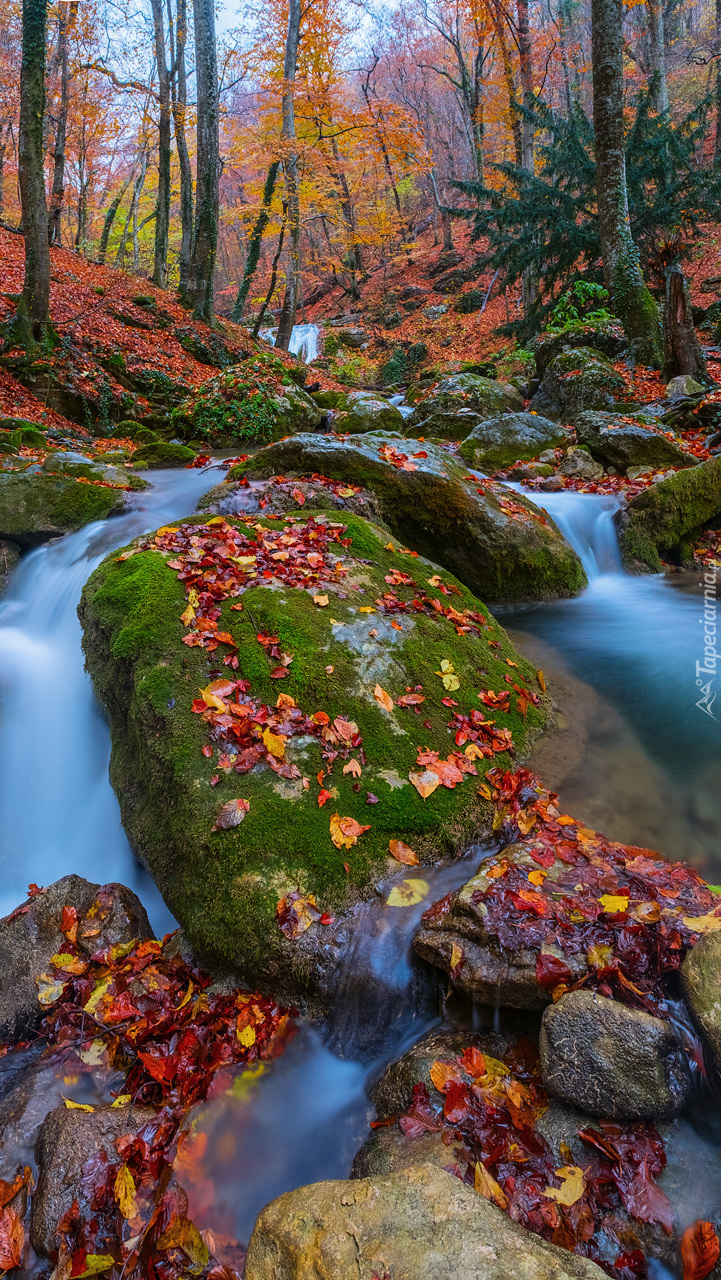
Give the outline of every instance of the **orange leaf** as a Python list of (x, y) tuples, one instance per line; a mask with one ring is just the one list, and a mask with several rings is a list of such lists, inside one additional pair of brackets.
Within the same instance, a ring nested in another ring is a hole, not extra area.
[(379, 705), (383, 707), (389, 714), (393, 709), (394, 705), (393, 701), (386, 691), (377, 683), (374, 690), (374, 696)]
[(8, 1206), (0, 1210), (0, 1270), (9, 1271), (20, 1267), (25, 1243), (25, 1235), (23, 1223), (16, 1211)]
[(440, 779), (437, 774), (430, 770), (426, 770), (420, 773), (409, 772), (409, 780), (416, 789), (423, 800), (429, 797), (436, 789), (440, 784)]
[(681, 1253), (683, 1264), (683, 1280), (705, 1280), (715, 1265), (719, 1257), (720, 1249), (718, 1236), (712, 1224), (707, 1221), (698, 1220), (684, 1232), (681, 1242)]
[(362, 770), (359, 761), (354, 758), (352, 758), (343, 768), (343, 774), (345, 775), (350, 774), (355, 777), (360, 777)]
[(370, 824), (364, 825), (360, 824), (351, 817), (342, 817), (335, 813), (330, 820), (330, 835), (335, 847), (349, 849), (356, 843), (359, 836), (369, 829)]
[(419, 860), (417, 854), (410, 847), (400, 840), (394, 839), (389, 840), (389, 849), (392, 856), (398, 861), (406, 865), (419, 865)]
[(508, 1208), (508, 1200), (503, 1190), (481, 1162), (475, 1162), (474, 1188), (480, 1195), (494, 1203), (500, 1208), (504, 1210)]
[(322, 807), (326, 804), (328, 800), (332, 798), (332, 792), (324, 788), (322, 788), (319, 793), (318, 798), (318, 807)]
[(452, 1062), (437, 1060), (432, 1065), (430, 1069), (430, 1077), (433, 1084), (439, 1092), (445, 1093), (452, 1082), (462, 1083), (463, 1078), (462, 1073), (456, 1062)]

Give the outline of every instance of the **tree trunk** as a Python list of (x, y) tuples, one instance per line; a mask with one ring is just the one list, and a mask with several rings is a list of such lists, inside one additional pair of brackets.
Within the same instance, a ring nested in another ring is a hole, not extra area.
[(241, 321), (250, 288), (259, 260), (263, 236), (270, 220), (270, 210), (281, 162), (276, 160), (271, 163), (265, 181), (262, 199), (262, 206), (251, 235), (245, 269), (232, 312), (232, 320)]
[(716, 30), (715, 35), (716, 72), (715, 89), (716, 120), (714, 150), (714, 161), (715, 165), (721, 165), (721, 0), (716, 0), (715, 13)]
[(667, 380), (679, 375), (688, 374), (702, 383), (707, 381), (707, 368), (693, 324), (690, 294), (687, 283), (678, 263), (674, 263), (666, 270), (666, 285), (663, 321), (664, 351), (664, 375)]
[(592, 35), (593, 103), (597, 184), (598, 217), (605, 281), (616, 313), (623, 324), (633, 356), (645, 364), (657, 367), (661, 364), (661, 347), (658, 309), (645, 284), (640, 269), (638, 252), (631, 234), (627, 196), (624, 140), (622, 38), (623, 0), (592, 0)]
[(176, 31), (177, 47), (174, 60), (175, 73), (172, 78), (172, 111), (180, 173), (181, 242), (179, 256), (179, 291), (182, 297), (187, 287), (193, 232), (193, 188), (192, 171), (185, 132), (187, 105), (187, 86), (185, 53), (187, 41), (187, 0), (177, 0), (177, 16)]
[[(523, 105), (527, 113), (533, 110), (535, 100), (529, 19), (528, 0), (517, 0), (518, 43), (520, 59), (521, 84), (523, 96)], [(534, 173), (534, 155), (533, 151), (534, 133), (533, 122), (524, 115), (521, 126), (522, 140), (522, 167), (530, 173)]]
[(294, 94), (297, 58), (300, 35), (301, 9), (300, 0), (289, 0), (289, 15), (284, 64), (284, 85), (282, 101), (282, 137), (288, 148), (284, 164), (290, 237), (285, 294), (275, 345), (284, 351), (288, 351), (298, 303), (300, 276), (300, 212), (298, 182), (298, 157), (295, 148), (296, 140), (294, 106)]
[(197, 93), (197, 155), (195, 223), (185, 299), (192, 308), (194, 316), (210, 324), (213, 320), (213, 281), (218, 235), (220, 162), (219, 145), (219, 112), (214, 0), (194, 0), (194, 17)]
[(119, 192), (112, 200), (105, 214), (99, 248), (98, 259), (101, 264), (105, 262), (110, 234), (113, 224), (121, 203), (134, 177), (134, 167), (124, 181)]
[(514, 158), (516, 166), (520, 168), (523, 162), (523, 151), (521, 119), (517, 109), (516, 87), (514, 77), (514, 71), (505, 26), (505, 15), (500, 3), (495, 3), (493, 9), (493, 19), (502, 59), (505, 80), (509, 103), (509, 122), (514, 144)]
[(47, 19), (47, 0), (23, 0), (22, 23), (22, 57), (20, 77), (19, 176), (25, 256), (24, 285), (18, 308), (19, 331), (28, 347), (44, 337), (49, 317), (50, 283), (50, 260), (48, 240), (48, 216), (45, 187), (43, 134), (45, 103), (45, 74)]
[(649, 45), (652, 77), (651, 84), (651, 100), (656, 110), (661, 113), (669, 110), (669, 104), (666, 69), (664, 23), (662, 0), (647, 0), (646, 4), (648, 17)]
[(482, 187), (485, 181), (483, 147), (485, 131), (485, 119), (482, 72), (485, 56), (481, 42), (479, 43), (474, 63), (474, 73), (473, 86), (471, 95), (470, 108), (476, 179)]
[(115, 265), (119, 268), (123, 267), (126, 252), (128, 232), (132, 224), (137, 221), (137, 208), (147, 172), (147, 152), (143, 151), (140, 162), (140, 171), (134, 185), (133, 193), (124, 228), (118, 248)]
[(57, 62), (60, 68), (61, 88), (54, 143), (54, 164), (48, 222), (48, 243), (61, 245), (61, 217), (64, 194), (64, 178), (68, 107), (69, 69), (68, 29), (77, 12), (77, 0), (69, 4), (64, 3), (59, 6), (57, 53)]
[(170, 211), (171, 157), (171, 111), (170, 78), (166, 55), (166, 46), (163, 7), (163, 0), (151, 0), (154, 34), (155, 53), (158, 72), (159, 105), (157, 213), (155, 227), (154, 260), (152, 278), (153, 283), (164, 289), (166, 283)]
[(266, 297), (262, 304), (252, 330), (252, 339), (257, 339), (266, 312), (272, 298), (276, 283), (278, 267), (283, 247), (287, 218), (287, 206), (285, 206), (276, 251), (272, 264), (270, 283)]

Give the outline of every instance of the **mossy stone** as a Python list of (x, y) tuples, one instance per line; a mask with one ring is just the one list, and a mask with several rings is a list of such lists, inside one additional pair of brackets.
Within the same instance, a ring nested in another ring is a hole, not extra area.
[(53, 475), (37, 472), (33, 474), (0, 473), (0, 538), (15, 542), (24, 549), (34, 547), (54, 537), (77, 530), (89, 523), (122, 512), (127, 504), (125, 491), (99, 485), (87, 484), (68, 476)]
[(460, 445), (459, 454), (472, 467), (482, 470), (498, 470), (509, 466), (518, 461), (532, 459), (545, 449), (568, 444), (571, 438), (569, 431), (539, 414), (525, 413), (504, 414), (486, 420), (475, 427), (471, 433)]
[(578, 441), (586, 445), (594, 457), (624, 472), (628, 466), (675, 467), (694, 466), (697, 460), (694, 455), (686, 452), (680, 439), (672, 439), (662, 430), (655, 430), (650, 426), (628, 421), (627, 415), (600, 411), (584, 411), (576, 416), (575, 425)]
[(721, 456), (716, 456), (694, 467), (687, 468), (651, 486), (636, 496), (619, 516), (620, 544), (624, 566), (631, 571), (662, 572), (661, 552), (672, 557), (711, 521), (721, 515)]
[(312, 430), (319, 426), (323, 417), (322, 409), (298, 383), (308, 374), (305, 367), (288, 367), (275, 355), (259, 351), (212, 378), (191, 394), (172, 414), (174, 427), (187, 439), (196, 437), (216, 446), (261, 443), (301, 431)]
[(375, 430), (400, 431), (403, 427), (403, 416), (397, 407), (381, 397), (367, 392), (358, 391), (349, 393), (341, 398), (336, 414), (333, 419), (333, 429), (338, 433), (360, 434)]
[[(515, 387), (472, 373), (458, 373), (445, 378), (435, 386), (426, 398), (418, 403), (413, 412), (406, 420), (404, 429), (406, 435), (414, 437), (421, 435), (428, 437), (434, 436), (450, 439), (464, 439), (480, 421), (502, 414), (522, 411), (524, 401)], [(463, 418), (457, 416), (463, 410)]]
[(573, 421), (578, 412), (588, 409), (609, 410), (626, 395), (626, 385), (622, 376), (600, 352), (584, 348), (565, 349), (548, 364), (540, 387), (530, 402), (534, 411), (556, 420)]
[(133, 464), (144, 463), (151, 469), (181, 468), (189, 465), (195, 458), (195, 452), (185, 445), (155, 441), (143, 445), (136, 450), (133, 455)]
[[(318, 608), (310, 592), (271, 581), (245, 590), (240, 613), (223, 601), (217, 628), (231, 632), (238, 646), (239, 670), (256, 702), (275, 705), (280, 689), (256, 633), (277, 634), (282, 650), (294, 656), (282, 688), (306, 714), (346, 715), (360, 726), (364, 763), (359, 787), (339, 762), (323, 780), (333, 799), (319, 808), (316, 775), (323, 763), (317, 739), (289, 739), (287, 753), (310, 782), (287, 782), (263, 764), (240, 777), (220, 770), (201, 753), (210, 731), (190, 704), (219, 668), (218, 656), (183, 644), (185, 589), (161, 552), (136, 546), (127, 560), (111, 554), (86, 583), (80, 608), (86, 658), (96, 691), (109, 716), (113, 746), (111, 776), (130, 839), (199, 954), (240, 972), (248, 981), (285, 999), (298, 998), (318, 980), (318, 967), (334, 963), (333, 930), (317, 924), (294, 943), (286, 940), (275, 920), (277, 901), (293, 888), (314, 894), (321, 909), (340, 916), (388, 874), (388, 839), (398, 837), (414, 848), (423, 865), (458, 851), (489, 828), (490, 807), (476, 789), (487, 768), (511, 759), (505, 755), (475, 761), (479, 773), (451, 790), (440, 786), (425, 802), (408, 780), (420, 746), (446, 755), (454, 748), (448, 725), (454, 710), (442, 705), (447, 693), (438, 674), (443, 660), (453, 663), (460, 687), (452, 693), (460, 713), (478, 709), (478, 688), (506, 689), (507, 660), (511, 660), (514, 679), (538, 691), (535, 668), (521, 657), (482, 603), (448, 573), (442, 573), (454, 608), (479, 612), (485, 623), (479, 634), (459, 634), (450, 618), (424, 612), (399, 615), (400, 631), (375, 607), (376, 599), (387, 592), (387, 575), (408, 571), (424, 589), (436, 569), (429, 562), (387, 549), (388, 534), (358, 517), (348, 516), (342, 551), (348, 572), (340, 590), (329, 585), (330, 607)], [(548, 703), (541, 695), (539, 705), (494, 716), (498, 725), (510, 728), (520, 757), (548, 719)], [(340, 850), (331, 842), (329, 823), (334, 812), (371, 825), (352, 848)], [(222, 804), (240, 795), (251, 804), (243, 825), (230, 831), (212, 831)], [(397, 705), (398, 695), (421, 685), (425, 695), (421, 717)], [(240, 526), (252, 537), (259, 523), (282, 532), (289, 518), (260, 522), (256, 516)], [(397, 704), (389, 714), (373, 696), (377, 681)], [(377, 796), (378, 804), (366, 804), (367, 791)], [(397, 588), (402, 598), (419, 587)]]
[(505, 487), (491, 481), (466, 481), (467, 469), (442, 448), (426, 442), (420, 447), (393, 433), (374, 432), (342, 440), (329, 435), (304, 435), (278, 442), (259, 451), (248, 463), (229, 473), (229, 479), (240, 479), (245, 472), (251, 477), (268, 478), (274, 475), (308, 476), (316, 473), (362, 486), (374, 494), (385, 524), (404, 542), (450, 570), (486, 601), (576, 595), (587, 583), (580, 560), (561, 535), (551, 518), (521, 495), (511, 495)]

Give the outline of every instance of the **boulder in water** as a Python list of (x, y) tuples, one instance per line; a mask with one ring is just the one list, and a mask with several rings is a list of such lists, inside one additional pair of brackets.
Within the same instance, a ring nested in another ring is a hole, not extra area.
[(7, 540), (16, 544), (24, 550), (33, 548), (57, 536), (76, 531), (85, 525), (123, 512), (127, 506), (127, 494), (123, 489), (85, 483), (80, 479), (57, 475), (48, 475), (38, 469), (21, 473), (0, 472), (0, 540)]
[(575, 1256), (525, 1231), (477, 1192), (449, 1174), (426, 1163), (394, 1175), (355, 1181), (327, 1181), (289, 1192), (267, 1205), (259, 1216), (248, 1247), (245, 1280), (331, 1280), (358, 1275), (368, 1279), (392, 1275), (393, 1280), (458, 1280), (466, 1276), (475, 1280), (508, 1280), (510, 1258), (514, 1280), (602, 1280), (604, 1273), (592, 1262)]
[(595, 460), (584, 446), (572, 446), (566, 452), (558, 468), (558, 474), (561, 476), (592, 481), (600, 479), (604, 473), (603, 466)]
[(194, 461), (196, 454), (194, 450), (185, 445), (171, 442), (158, 441), (141, 445), (133, 454), (132, 461), (134, 465), (142, 464), (149, 469), (175, 469), (187, 466)]
[(403, 426), (403, 416), (397, 407), (381, 397), (368, 392), (359, 391), (349, 393), (341, 398), (337, 406), (332, 424), (334, 431), (340, 434), (348, 433), (355, 434), (376, 430), (393, 431), (401, 431)]
[(466, 470), (442, 448), (425, 443), (420, 448), (391, 433), (372, 432), (343, 441), (332, 436), (302, 435), (273, 444), (252, 457), (246, 465), (230, 472), (230, 477), (310, 476), (316, 474), (362, 486), (373, 493), (385, 524), (408, 545), (452, 571), (484, 600), (565, 596), (577, 594), (585, 584), (585, 575), (578, 556), (564, 540), (550, 517), (522, 496), (493, 481), (468, 478)]
[(39, 1000), (39, 986), (36, 980), (43, 974), (53, 955), (63, 951), (63, 909), (67, 907), (78, 914), (78, 946), (88, 954), (136, 938), (147, 939), (153, 936), (145, 910), (136, 895), (120, 884), (97, 885), (75, 875), (69, 875), (40, 890), (0, 922), (0, 1038), (20, 1039), (38, 1024), (45, 1011)]
[(438, 437), (456, 440), (464, 439), (478, 423), (501, 414), (520, 412), (523, 408), (522, 397), (515, 387), (471, 373), (458, 373), (445, 378), (434, 386), (425, 398), (417, 404), (405, 423), (405, 434), (411, 437)]
[(662, 555), (683, 561), (691, 558), (691, 546), (707, 523), (717, 519), (721, 512), (721, 455), (665, 478), (637, 495), (619, 515), (620, 546), (623, 563), (627, 570), (659, 572), (663, 570)]
[(577, 415), (574, 423), (579, 442), (587, 446), (594, 457), (623, 471), (630, 466), (673, 467), (687, 467), (696, 465), (698, 459), (686, 452), (681, 441), (660, 429), (634, 422), (627, 417), (612, 413), (597, 411), (586, 411)]
[(710, 933), (688, 954), (681, 968), (681, 978), (685, 1001), (703, 1042), (705, 1063), (717, 1092), (721, 1093), (721, 933)]
[(572, 438), (568, 430), (536, 413), (520, 412), (503, 414), (485, 420), (477, 425), (460, 445), (459, 454), (470, 466), (483, 471), (495, 471), (508, 467), (517, 461), (533, 459), (542, 451), (548, 448), (569, 443)]
[[(85, 629), (84, 648), (96, 691), (109, 714), (113, 744), (111, 775), (129, 836), (198, 953), (231, 968), (275, 995), (302, 999), (339, 963), (342, 916), (389, 874), (389, 841), (402, 840), (424, 865), (464, 848), (488, 827), (488, 808), (476, 788), (496, 754), (523, 753), (549, 714), (533, 668), (517, 654), (487, 610), (461, 583), (358, 517), (344, 516), (343, 523), (303, 510), (303, 517), (188, 520), (108, 557), (87, 583), (80, 610)], [(479, 702), (479, 688), (498, 690), (500, 708), (490, 717)], [(407, 871), (410, 895), (429, 892), (421, 869)], [(521, 691), (519, 696), (504, 678), (509, 670)]]

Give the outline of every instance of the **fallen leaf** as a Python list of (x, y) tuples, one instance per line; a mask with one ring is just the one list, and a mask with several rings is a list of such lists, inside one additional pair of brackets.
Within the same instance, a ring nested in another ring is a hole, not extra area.
[(720, 1250), (719, 1241), (716, 1231), (709, 1221), (698, 1220), (683, 1232), (681, 1243), (681, 1254), (683, 1265), (683, 1280), (705, 1280), (718, 1261)]
[(440, 670), (435, 673), (440, 676), (445, 689), (450, 692), (458, 690), (460, 686), (460, 682), (455, 670), (454, 666), (447, 658), (440, 661)]
[(409, 772), (409, 780), (424, 800), (432, 794), (440, 784), (440, 779), (437, 774), (430, 770), (426, 770), (420, 773)]
[(359, 836), (369, 829), (369, 825), (362, 825), (350, 817), (342, 817), (335, 813), (330, 820), (330, 833), (332, 841), (337, 848), (350, 849), (357, 841)]
[(374, 690), (374, 697), (378, 704), (382, 707), (389, 713), (393, 710), (394, 702), (385, 690), (377, 683)]
[(317, 799), (318, 807), (323, 807), (332, 796), (332, 792), (324, 788), (322, 788), (319, 793)]
[(463, 966), (464, 958), (464, 954), (463, 950), (457, 943), (453, 942), (451, 946), (450, 965), (450, 976), (453, 978), (457, 976)]
[(392, 838), (389, 842), (389, 849), (392, 856), (398, 861), (406, 865), (419, 865), (419, 860), (417, 854), (410, 847), (400, 840)]
[(542, 1194), (558, 1203), (568, 1207), (576, 1203), (583, 1196), (586, 1185), (584, 1171), (576, 1166), (563, 1166), (555, 1171), (555, 1176), (562, 1180), (562, 1188), (546, 1187)]
[(361, 776), (362, 770), (360, 763), (354, 758), (352, 758), (343, 768), (343, 774), (345, 775), (350, 774), (355, 777)]
[(710, 913), (706, 915), (694, 917), (683, 917), (683, 923), (690, 929), (698, 933), (705, 933), (715, 931), (721, 929), (721, 915)]
[(392, 888), (387, 899), (387, 906), (404, 907), (416, 905), (427, 897), (429, 890), (429, 883), (422, 879), (405, 879)]
[(542, 670), (537, 670), (537, 680), (540, 687), (544, 693), (546, 689), (546, 686), (544, 674)]
[(508, 1206), (508, 1200), (503, 1190), (481, 1162), (476, 1162), (474, 1176), (474, 1187), (477, 1192), (488, 1200), (494, 1203), (502, 1210), (506, 1210)]
[(262, 736), (263, 742), (269, 754), (279, 759), (283, 758), (285, 754), (285, 738), (279, 735), (273, 733), (268, 729), (264, 729)]
[(329, 598), (328, 595), (313, 595), (313, 601), (315, 605), (322, 608), (327, 606), (329, 602)]
[(0, 1271), (10, 1271), (21, 1266), (25, 1243), (25, 1235), (23, 1223), (17, 1212), (10, 1207), (4, 1207), (0, 1212)]
[(240, 1043), (246, 1048), (250, 1048), (256, 1043), (257, 1035), (255, 1027), (249, 1024), (243, 1027), (238, 1031), (237, 1036)]
[(64, 1098), (64, 1104), (67, 1109), (76, 1110), (92, 1113), (95, 1109), (93, 1105), (78, 1103), (71, 1099)]
[[(605, 913), (613, 914), (626, 911), (629, 904), (629, 900), (627, 896), (604, 894), (598, 900)], [(721, 919), (718, 924), (721, 928)]]
[(238, 798), (229, 801), (223, 805), (218, 814), (213, 827), (213, 831), (229, 830), (240, 825), (249, 810), (250, 804), (248, 800)]
[(115, 1266), (115, 1260), (112, 1255), (104, 1254), (86, 1254), (84, 1261), (84, 1269), (80, 1271), (74, 1271), (73, 1276), (73, 1280), (84, 1280), (84, 1278), (101, 1273)]
[(136, 1185), (132, 1174), (125, 1163), (119, 1169), (114, 1182), (114, 1196), (121, 1213), (126, 1220), (130, 1220), (138, 1216), (138, 1206), (136, 1198)]

